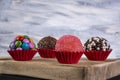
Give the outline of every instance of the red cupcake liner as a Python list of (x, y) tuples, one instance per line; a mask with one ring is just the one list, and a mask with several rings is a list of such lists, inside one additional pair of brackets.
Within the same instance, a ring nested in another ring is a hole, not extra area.
[(59, 63), (66, 64), (77, 64), (81, 57), (83, 53), (84, 52), (65, 52), (55, 51), (56, 57)]
[(8, 52), (13, 59), (17, 61), (27, 61), (32, 60), (33, 56), (36, 54), (37, 50), (8, 50)]
[(89, 60), (91, 60), (102, 61), (106, 60), (112, 50), (102, 51), (96, 51), (92, 50), (94, 51), (85, 51), (85, 53), (84, 53)]
[(37, 48), (38, 52), (42, 58), (55, 58), (55, 51), (51, 49), (38, 49)]

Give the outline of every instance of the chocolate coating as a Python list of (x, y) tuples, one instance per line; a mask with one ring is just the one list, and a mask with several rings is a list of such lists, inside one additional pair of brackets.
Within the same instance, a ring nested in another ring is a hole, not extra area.
[(89, 39), (88, 39), (84, 45), (85, 50), (97, 50), (97, 51), (101, 50), (106, 51), (106, 50), (110, 50), (110, 46), (109, 42), (105, 39), (101, 37), (93, 37)]
[(58, 41), (54, 38), (50, 36), (48, 36), (43, 38), (38, 42), (37, 46), (38, 44), (38, 48), (43, 49), (54, 49), (56, 44), (56, 41)]

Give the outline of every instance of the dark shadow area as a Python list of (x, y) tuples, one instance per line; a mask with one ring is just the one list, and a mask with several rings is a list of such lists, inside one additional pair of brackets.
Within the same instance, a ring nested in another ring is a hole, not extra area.
[(106, 80), (120, 80), (120, 75), (113, 77), (109, 79)]
[[(5, 74), (0, 74), (0, 80), (50, 80), (48, 79), (37, 78), (26, 76), (17, 75)], [(120, 75), (113, 77), (106, 80), (120, 80)]]
[(5, 74), (0, 74), (0, 80), (49, 80), (47, 79), (37, 78), (25, 76), (17, 75)]

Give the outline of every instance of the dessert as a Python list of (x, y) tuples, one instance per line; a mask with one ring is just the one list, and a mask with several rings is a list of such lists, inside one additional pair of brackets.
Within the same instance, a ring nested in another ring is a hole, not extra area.
[(89, 60), (105, 60), (108, 56), (112, 50), (110, 47), (110, 45), (108, 41), (104, 38), (100, 37), (92, 37), (86, 41), (84, 45), (85, 53), (85, 54)]
[(49, 36), (47, 36), (45, 37), (40, 40), (39, 41), (37, 45), (38, 45), (38, 51), (41, 57), (46, 58), (55, 58), (55, 52), (54, 51), (56, 43), (57, 40), (53, 37)]
[(56, 41), (58, 41), (54, 38), (50, 36), (48, 36), (43, 38), (38, 42), (37, 46), (38, 44), (38, 48), (43, 49), (54, 49), (56, 44)]
[(82, 44), (79, 38), (75, 36), (71, 35), (65, 35), (61, 37), (56, 43), (55, 49), (56, 55), (56, 59), (57, 57), (58, 62), (68, 64), (74, 64), (78, 63), (78, 62), (82, 55), (84, 51)]
[(35, 43), (34, 43), (33, 39), (26, 35), (19, 35), (10, 43), (8, 53), (9, 51), (9, 53), (12, 57), (14, 60), (23, 61), (31, 60), (35, 54), (37, 52)]

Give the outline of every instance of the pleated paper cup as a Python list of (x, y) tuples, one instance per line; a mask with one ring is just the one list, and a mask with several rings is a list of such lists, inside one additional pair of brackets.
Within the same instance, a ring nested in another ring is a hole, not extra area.
[(37, 48), (38, 52), (42, 58), (55, 58), (55, 51), (52, 49), (38, 49)]
[(112, 50), (102, 51), (97, 51), (94, 50), (90, 51), (85, 51), (85, 53), (84, 53), (89, 60), (102, 61), (106, 60), (109, 55), (110, 54)]
[(79, 61), (83, 53), (84, 52), (69, 52), (59, 51), (55, 51), (55, 54), (58, 62), (64, 64), (77, 64)]
[(32, 59), (36, 53), (38, 51), (36, 50), (8, 50), (8, 52), (13, 59), (17, 61), (27, 61), (32, 60)]

